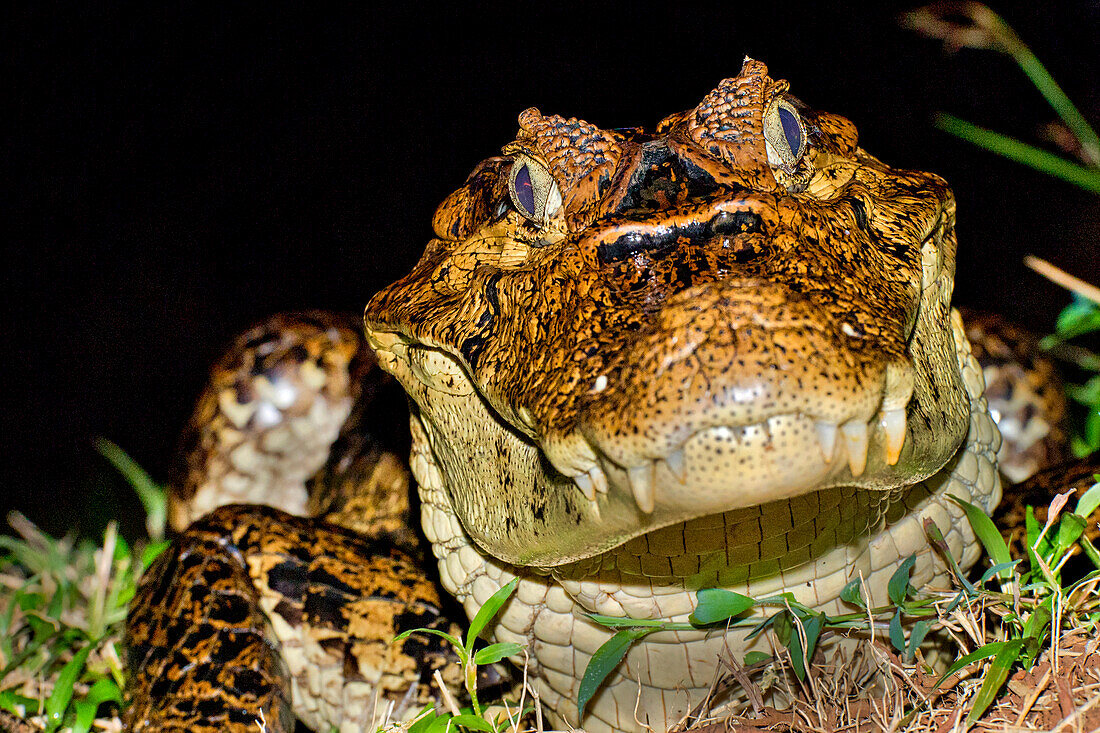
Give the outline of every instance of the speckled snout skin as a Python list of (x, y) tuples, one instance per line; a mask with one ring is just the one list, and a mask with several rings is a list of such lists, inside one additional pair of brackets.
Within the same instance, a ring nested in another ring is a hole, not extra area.
[[(758, 595), (787, 590), (822, 610), (840, 609), (839, 589), (860, 572), (877, 597), (900, 558), (917, 553), (916, 583), (931, 582), (943, 571), (923, 540), (922, 519), (935, 519), (964, 565), (978, 557), (973, 534), (945, 493), (967, 496), (990, 511), (1001, 495), (993, 459), (999, 439), (981, 397), (981, 376), (949, 305), (955, 262), (954, 199), (945, 182), (933, 174), (892, 169), (861, 150), (851, 121), (805, 107), (757, 61), (747, 60), (739, 76), (724, 81), (694, 109), (663, 119), (654, 132), (602, 130), (586, 122), (526, 111), (504, 157), (486, 159), (436, 213), (434, 237), (412, 273), (375, 296), (366, 311), (368, 341), (413, 399), (413, 471), (420, 486), (424, 524), (447, 586), (472, 612), (498, 587), (516, 575), (523, 581), (496, 628), (496, 639), (524, 642), (531, 655), (529, 672), (555, 716), (590, 730), (664, 730), (706, 693), (723, 647), (740, 654), (749, 646), (738, 632), (660, 634), (635, 647), (580, 721), (574, 704), (587, 659), (610, 634), (584, 618), (586, 612), (681, 620), (693, 609), (695, 589), (718, 586)], [(534, 199), (524, 196), (525, 175), (533, 179)]]

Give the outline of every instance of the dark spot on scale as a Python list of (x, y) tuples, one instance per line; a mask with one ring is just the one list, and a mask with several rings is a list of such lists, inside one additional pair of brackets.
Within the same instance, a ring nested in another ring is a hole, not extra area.
[(300, 604), (293, 604), (285, 600), (280, 600), (273, 609), (274, 612), (285, 620), (292, 626), (296, 626), (300, 623), (303, 616), (303, 611)]
[(350, 599), (348, 595), (325, 588), (311, 588), (311, 591), (306, 598), (304, 606), (305, 616), (311, 624), (336, 628), (342, 628), (347, 624), (344, 610)]
[(248, 600), (235, 593), (223, 593), (216, 594), (210, 613), (210, 617), (229, 624), (238, 625), (245, 623), (251, 614), (251, 605)]
[(262, 647), (264, 639), (258, 634), (251, 631), (223, 631), (219, 636), (218, 645), (214, 657), (215, 661), (228, 663), (240, 658), (250, 647), (257, 646)]
[[(260, 696), (267, 693), (271, 688), (270, 684), (262, 673), (258, 671), (246, 668), (238, 671), (233, 680), (232, 691), (237, 694), (250, 694)], [(250, 720), (255, 718), (251, 715)]]
[(300, 599), (304, 597), (308, 584), (306, 567), (301, 563), (289, 560), (276, 565), (268, 572), (267, 581), (268, 586), (274, 591), (289, 598)]
[(322, 585), (340, 591), (349, 595), (355, 595), (359, 593), (359, 589), (350, 585), (322, 568), (316, 567), (310, 569), (308, 575), (310, 586), (317, 585)]
[(226, 712), (226, 707), (221, 699), (215, 698), (211, 699), (209, 698), (197, 701), (195, 708), (196, 712), (201, 716), (207, 718), (214, 718)]
[(309, 352), (303, 344), (297, 344), (288, 350), (287, 354), (294, 362), (299, 364), (303, 363), (309, 359)]

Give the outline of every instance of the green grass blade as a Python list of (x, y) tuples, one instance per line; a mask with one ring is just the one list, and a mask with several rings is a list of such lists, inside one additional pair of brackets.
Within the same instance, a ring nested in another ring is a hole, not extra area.
[(655, 629), (649, 628), (624, 629), (617, 632), (595, 652), (587, 665), (578, 690), (577, 706), (579, 717), (583, 720), (585, 707), (605, 680), (623, 659), (631, 646)]
[(1100, 139), (1084, 117), (1052, 77), (1044, 66), (1029, 48), (1022, 43), (1012, 49), (1011, 54), (1017, 63), (1078, 140), (1089, 158), (1094, 164), (1100, 157)]
[(164, 488), (152, 480), (148, 473), (117, 445), (111, 441), (100, 437), (95, 443), (96, 449), (118, 470), (137, 493), (146, 513), (146, 528), (150, 538), (155, 541), (163, 540), (167, 513), (167, 496)]
[(939, 677), (934, 687), (938, 687), (947, 678), (964, 667), (976, 661), (996, 655), (1008, 642), (999, 641), (986, 644), (957, 660)]
[[(979, 507), (963, 500), (953, 495), (949, 495), (950, 499), (963, 508), (970, 523), (976, 535), (985, 549), (993, 564), (1005, 564), (1013, 562), (1011, 556), (1002, 536), (988, 515)], [(1011, 580), (1013, 575), (1011, 570), (1007, 569), (999, 575), (1004, 580)]]
[(122, 706), (122, 695), (117, 685), (109, 679), (104, 678), (97, 681), (91, 688), (86, 696), (74, 705), (76, 715), (71, 733), (86, 733), (90, 731), (100, 704), (110, 701)]
[(80, 649), (62, 669), (57, 678), (53, 689), (45, 705), (45, 712), (47, 724), (46, 731), (51, 733), (61, 725), (66, 710), (73, 695), (75, 683), (83, 671), (88, 657), (93, 648), (89, 645)]
[(393, 643), (401, 641), (405, 639), (414, 633), (423, 633), (438, 636), (446, 640), (458, 651), (463, 652), (464, 648), (459, 639), (445, 632), (436, 629), (420, 628), (414, 628), (402, 632), (393, 639)]
[(934, 121), (937, 127), (964, 140), (1014, 161), (1021, 163), (1041, 172), (1054, 176), (1094, 193), (1100, 193), (1100, 171), (1095, 171), (1067, 160), (1059, 156), (1000, 133), (973, 124), (945, 113), (938, 113)]
[(495, 617), (502, 607), (518, 586), (519, 578), (514, 579), (499, 589), (482, 605), (471, 622), (466, 637), (467, 651), (472, 647), (473, 640), (480, 635), (490, 620)]
[(981, 687), (973, 702), (971, 709), (967, 716), (967, 723), (973, 723), (982, 715), (993, 701), (1007, 678), (1009, 672), (1019, 656), (1024, 643), (1024, 639), (1014, 639), (1004, 643), (1003, 647), (999, 650), (986, 673)]

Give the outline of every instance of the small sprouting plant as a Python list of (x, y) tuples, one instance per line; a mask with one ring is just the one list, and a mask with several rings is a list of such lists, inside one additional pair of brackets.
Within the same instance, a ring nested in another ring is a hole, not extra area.
[[(410, 629), (395, 637), (394, 642), (400, 641), (415, 633), (433, 634), (446, 640), (454, 649), (459, 658), (463, 673), (464, 685), (471, 702), (471, 707), (459, 708), (451, 699), (448, 711), (437, 712), (430, 706), (421, 711), (408, 728), (408, 733), (445, 733), (456, 727), (486, 733), (498, 733), (506, 728), (509, 723), (488, 715), (478, 699), (476, 682), (478, 667), (494, 664), (507, 657), (522, 653), (523, 647), (515, 642), (497, 642), (475, 650), (475, 644), (489, 623), (499, 612), (514, 592), (519, 582), (517, 577), (499, 589), (480, 608), (471, 622), (463, 641), (439, 629), (420, 628)], [(528, 712), (521, 704), (515, 711), (508, 707), (506, 718), (517, 721)], [(441, 687), (441, 691), (446, 695), (446, 690)]]
[[(119, 533), (115, 521), (108, 524), (99, 543), (52, 538), (15, 511), (7, 518), (17, 537), (0, 536), (0, 707), (21, 718), (32, 718), (49, 733), (62, 728), (80, 733), (89, 731), (100, 712), (106, 712), (110, 704), (116, 711), (122, 702), (123, 670), (117, 647), (121, 639), (128, 604), (133, 596), (141, 573), (163, 548), (165, 542), (150, 542), (133, 549)], [(149, 511), (150, 504), (164, 506), (164, 492), (116, 445), (103, 441), (98, 447), (137, 489)], [(148, 525), (151, 533), (159, 526), (159, 537), (163, 537), (163, 513), (149, 512)]]

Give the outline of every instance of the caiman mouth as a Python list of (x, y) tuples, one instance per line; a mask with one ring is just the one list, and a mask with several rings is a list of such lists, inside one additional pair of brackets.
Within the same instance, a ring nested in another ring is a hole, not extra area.
[(642, 512), (652, 515), (659, 504), (678, 507), (691, 506), (700, 514), (736, 509), (800, 494), (840, 482), (858, 479), (865, 472), (872, 451), (881, 464), (897, 465), (906, 437), (906, 415), (904, 407), (882, 410), (874, 422), (855, 417), (842, 425), (800, 414), (779, 415), (755, 424), (740, 426), (712, 426), (695, 431), (667, 455), (628, 464), (610, 457), (610, 451), (582, 447), (583, 460), (577, 454), (564, 459), (560, 449), (546, 449), (547, 459), (573, 482), (589, 502), (597, 503), (599, 495), (614, 490), (628, 493)]

